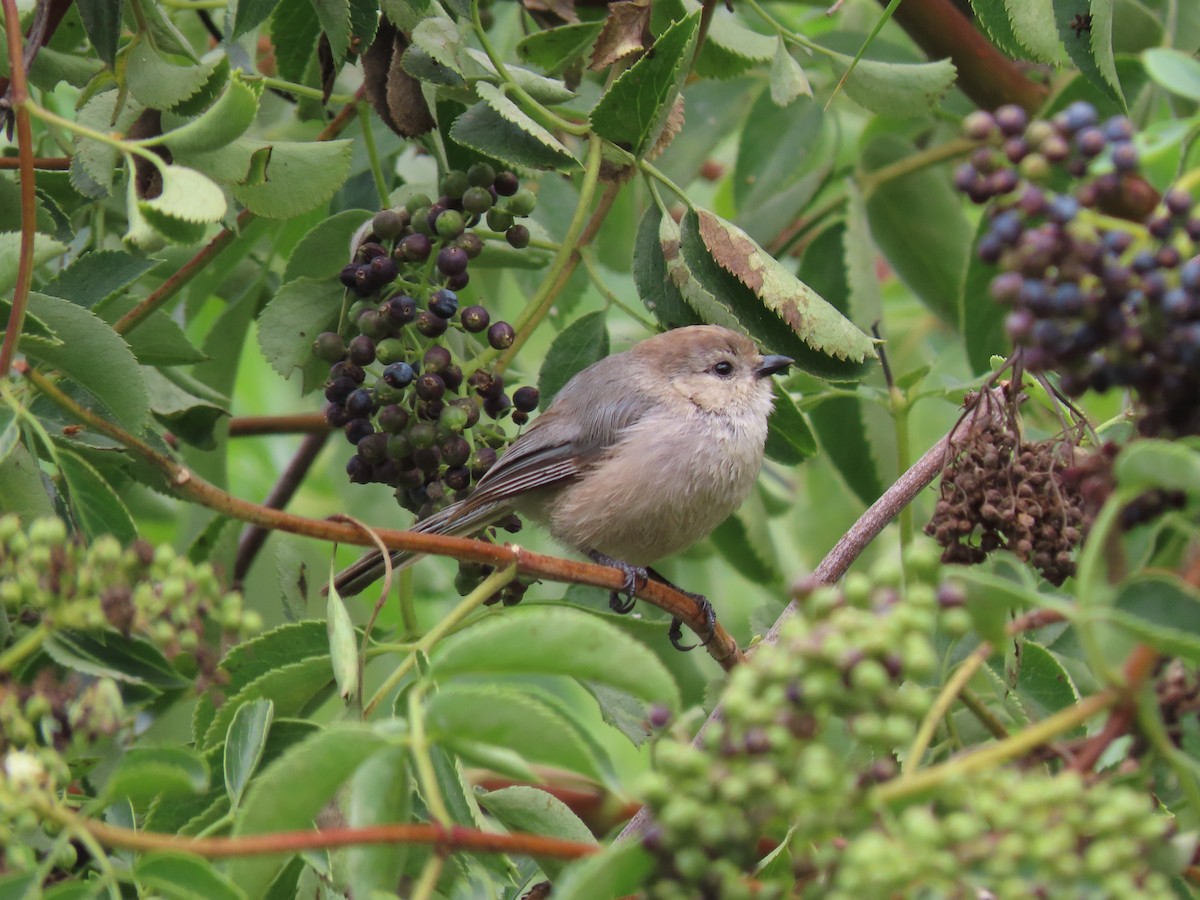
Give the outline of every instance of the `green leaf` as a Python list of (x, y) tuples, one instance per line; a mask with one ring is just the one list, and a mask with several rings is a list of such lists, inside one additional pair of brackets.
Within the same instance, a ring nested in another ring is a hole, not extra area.
[[(233, 837), (310, 828), (314, 818), (361, 763), (387, 743), (370, 728), (340, 723), (292, 747), (270, 765), (254, 781), (235, 820)], [(260, 897), (288, 860), (286, 854), (233, 860), (228, 869), (229, 877), (251, 897)]]
[(224, 193), (214, 182), (194, 169), (173, 165), (166, 165), (160, 168), (163, 180), (162, 192), (152, 199), (139, 201), (139, 210), (156, 228), (163, 217), (194, 223), (219, 222), (225, 215), (227, 206)]
[(1167, 490), (1183, 490), (1192, 498), (1200, 497), (1200, 457), (1194, 449), (1184, 444), (1161, 440), (1145, 439), (1135, 441), (1123, 448), (1115, 463), (1115, 474), (1122, 489), (1141, 491), (1159, 488)]
[(565, 868), (561, 877), (554, 881), (554, 900), (609, 900), (639, 893), (645, 886), (655, 870), (655, 864), (639, 841), (615, 841), (600, 853), (572, 863)]
[[(563, 81), (539, 75), (527, 69), (510, 64), (505, 67), (509, 79), (538, 102), (547, 105), (556, 105), (564, 103), (576, 97), (576, 92), (567, 88)], [(491, 81), (498, 84), (501, 80), (490, 58), (482, 51), (471, 48), (465, 48), (465, 55)]]
[(747, 578), (759, 584), (778, 584), (781, 578), (777, 553), (768, 528), (768, 517), (759, 492), (755, 490), (747, 497), (746, 501), (713, 532), (712, 540), (719, 553)]
[(959, 329), (963, 335), (968, 360), (974, 373), (979, 376), (992, 370), (991, 360), (994, 355), (1006, 355), (1010, 343), (1004, 329), (1004, 308), (990, 297), (990, 284), (997, 271), (996, 267), (980, 260), (977, 250), (980, 241), (991, 227), (987, 216), (981, 218), (971, 245), (961, 298)]
[(1176, 49), (1162, 47), (1148, 50), (1141, 54), (1141, 59), (1146, 71), (1154, 82), (1174, 94), (1193, 100), (1200, 100), (1200, 61)]
[(1005, 0), (971, 0), (971, 7), (977, 21), (987, 35), (998, 48), (1008, 55), (1016, 59), (1030, 59), (1029, 51), (1022, 47), (1014, 32)]
[[(72, 159), (71, 179), (73, 186), (89, 197), (105, 197), (110, 194), (116, 174), (122, 170), (122, 157), (118, 149), (106, 143), (78, 134), (75, 138), (76, 152)], [(114, 131), (125, 133), (143, 111), (141, 104), (128, 100), (118, 109), (118, 91), (106, 91), (91, 98), (76, 114), (77, 123), (92, 130), (107, 133)]]
[[(137, 360), (144, 366), (172, 366), (191, 365), (205, 361), (209, 358), (189, 341), (181, 326), (169, 314), (157, 309), (123, 336)], [(115, 323), (123, 315), (133, 309), (137, 302), (131, 295), (120, 295), (100, 304), (96, 311), (106, 322)], [(154, 404), (153, 389), (150, 384), (151, 376), (147, 375), (147, 386), (151, 393), (151, 404), (156, 413), (164, 411)]]
[(540, 408), (544, 410), (565, 384), (579, 371), (607, 356), (609, 352), (609, 338), (606, 325), (606, 315), (603, 310), (583, 315), (557, 335), (546, 354), (538, 379), (538, 387), (540, 398)]
[(1156, 573), (1135, 576), (1124, 583), (1107, 614), (1115, 623), (1165, 655), (1181, 657), (1193, 663), (1200, 661), (1200, 594), (1176, 575)]
[[(507, 609), (503, 616), (485, 619), (445, 639), (434, 650), (430, 660), (435, 673), (442, 679), (461, 674), (558, 674), (614, 686), (647, 701), (678, 709), (679, 691), (670, 673), (654, 653), (615, 626), (589, 614), (574, 609), (546, 606)], [(538, 645), (539, 653), (528, 653), (529, 646)]]
[(472, 743), (495, 746), (515, 752), (528, 763), (553, 766), (599, 779), (603, 777), (603, 768), (592, 751), (592, 747), (580, 737), (573, 723), (531, 693), (513, 688), (481, 684), (447, 684), (443, 681), (439, 691), (426, 702), (424, 716), (430, 739), (468, 758)]
[[(695, 66), (697, 74), (705, 78), (727, 79), (742, 74), (758, 64), (772, 59), (776, 44), (772, 37), (750, 30), (742, 25), (731, 8), (723, 6), (713, 7), (708, 34)], [(686, 10), (693, 11), (699, 8), (699, 3), (689, 0), (683, 5)]]
[(1022, 641), (1019, 652), (1020, 665), (1016, 686), (1017, 695), (1022, 706), (1034, 721), (1043, 719), (1075, 704), (1079, 699), (1079, 695), (1069, 675), (1055, 656), (1042, 646), (1031, 641)]
[(411, 44), (445, 68), (461, 77), (463, 70), (460, 54), (462, 50), (462, 38), (454, 21), (446, 16), (430, 16), (423, 19), (411, 32)]
[(762, 91), (754, 99), (744, 126), (739, 131), (738, 153), (732, 180), (734, 202), (746, 222), (765, 214), (771, 219), (768, 226), (777, 228), (773, 235), (790, 224), (816, 188), (793, 198), (777, 212), (771, 209), (811, 172), (823, 170), (827, 155), (832, 154), (831, 131), (825, 127), (826, 119), (821, 105), (808, 98), (783, 110), (776, 104), (769, 91)]
[(104, 786), (103, 795), (108, 802), (127, 798), (136, 806), (143, 806), (155, 798), (183, 794), (187, 795), (201, 793), (208, 789), (209, 771), (204, 759), (192, 751), (182, 746), (165, 746), (154, 748), (132, 748), (122, 755), (115, 769)]
[(60, 471), (66, 486), (66, 498), (73, 519), (87, 538), (93, 540), (101, 535), (111, 534), (124, 544), (132, 542), (137, 536), (137, 529), (128, 510), (117, 493), (93, 466), (76, 453), (60, 448), (58, 456)]
[(344, 700), (348, 700), (358, 692), (359, 684), (358, 649), (354, 625), (337, 590), (331, 585), (328, 591), (327, 608), (327, 630), (329, 641), (331, 665), (339, 694)]
[(1049, 3), (1041, 2), (1030, 3), (1025, 0), (1005, 0), (1004, 4), (1014, 38), (1033, 60), (1044, 63), (1055, 64), (1061, 62), (1061, 49), (1056, 28), (1053, 8)]
[(785, 466), (799, 465), (817, 453), (816, 439), (807, 422), (788, 393), (780, 387), (776, 387), (774, 407), (768, 421), (768, 433), (765, 448), (766, 457)]
[(19, 442), (0, 463), (0, 510), (18, 515), (23, 519), (29, 520), (56, 514), (53, 502), (47, 491), (39, 465)]
[[(959, 319), (959, 295), (966, 269), (972, 231), (963, 211), (961, 199), (954, 192), (945, 171), (938, 169), (925, 168), (887, 181), (877, 186), (867, 199), (867, 211), (873, 240), (897, 274), (930, 309), (951, 326), (957, 326)], [(892, 135), (881, 135), (867, 144), (862, 153), (861, 164), (868, 173), (918, 152), (911, 143)]]
[(111, 68), (115, 67), (115, 60), (120, 37), (124, 0), (77, 0), (76, 5), (87, 36), (98, 56)]
[(351, 153), (351, 140), (319, 142), (277, 142), (273, 144), (264, 183), (233, 185), (232, 191), (237, 200), (256, 214), (268, 218), (291, 218), (316, 208), (327, 202), (346, 179), (349, 172)]
[(313, 279), (334, 278), (351, 256), (350, 240), (359, 227), (374, 215), (370, 210), (353, 209), (343, 211), (321, 220), (296, 244), (289, 257), (282, 279), (285, 284), (302, 277)]
[(699, 13), (694, 13), (669, 27), (646, 53), (616, 79), (592, 110), (590, 118), (594, 130), (600, 135), (640, 157), (652, 148), (660, 135), (688, 72), (699, 22)]
[(230, 0), (232, 28), (227, 40), (234, 41), (248, 33), (268, 18), (277, 5), (277, 0)]
[(233, 716), (226, 737), (223, 755), (223, 769), (225, 789), (229, 797), (231, 808), (237, 810), (246, 787), (261, 761), (274, 714), (274, 704), (266, 698), (241, 704)]
[[(1058, 33), (1072, 61), (1089, 83), (1124, 107), (1125, 102), (1117, 75), (1112, 48), (1112, 25), (1113, 5), (1111, 0), (1053, 0), (1054, 15)], [(1082, 20), (1090, 21), (1090, 28), (1076, 32), (1075, 24)]]
[(874, 355), (874, 342), (737, 227), (705, 209), (687, 213), (681, 227), (683, 259), (709, 290), (731, 306), (743, 328), (765, 346), (792, 357), (799, 367), (823, 377), (848, 378), (862, 373)]
[(165, 112), (162, 118), (163, 134), (159, 140), (175, 154), (216, 150), (225, 146), (241, 136), (253, 124), (258, 112), (260, 87), (253, 87), (245, 82), (240, 72), (235, 72), (216, 101), (196, 119), (187, 119)]
[(700, 322), (722, 326), (736, 330), (742, 330), (742, 326), (727, 302), (719, 299), (713, 287), (702, 281), (683, 255), (681, 246), (682, 236), (680, 227), (671, 216), (659, 217), (658, 239), (668, 279), (667, 293), (678, 292), (691, 309), (693, 314)]
[(780, 107), (786, 107), (800, 95), (812, 97), (812, 89), (802, 67), (788, 51), (787, 46), (780, 35), (776, 42), (776, 47), (770, 73), (770, 95), (773, 102)]
[(13, 409), (8, 406), (0, 406), (0, 464), (4, 463), (16, 447), (20, 437), (20, 431), (19, 422)]
[(258, 322), (258, 341), (264, 356), (275, 371), (288, 378), (294, 370), (303, 366), (312, 359), (311, 343), (320, 333), (334, 329), (342, 304), (344, 291), (340, 284), (330, 279), (315, 280), (305, 277), (284, 284), (263, 310)]
[(43, 646), (46, 652), (56, 663), (69, 669), (100, 678), (107, 677), (120, 681), (167, 690), (190, 686), (191, 682), (180, 675), (153, 645), (139, 638), (126, 638), (112, 631), (89, 631), (59, 630), (50, 636)]
[(869, 326), (884, 319), (882, 296), (876, 271), (877, 253), (871, 238), (865, 200), (856, 183), (852, 182), (847, 186), (846, 224), (842, 237), (842, 246), (845, 271), (846, 301), (847, 316), (861, 326)]
[(527, 135), (541, 143), (549, 153), (558, 155), (571, 161), (575, 161), (569, 150), (549, 131), (530, 117), (505, 95), (501, 89), (487, 82), (480, 81), (475, 85), (478, 96), (506, 121), (515, 126)]
[(201, 742), (201, 746), (208, 748), (218, 745), (225, 736), (236, 712), (243, 704), (267, 698), (274, 704), (276, 716), (284, 717), (300, 715), (311, 702), (328, 688), (334, 680), (329, 655), (311, 657), (270, 670), (252, 681), (235, 693), (226, 690), (226, 701), (215, 712)]
[[(926, 115), (930, 110), (935, 109), (954, 84), (957, 70), (948, 59), (925, 63), (891, 63), (862, 58), (855, 64), (844, 84), (845, 93), (853, 100), (871, 112), (889, 117), (913, 117)], [(834, 71), (843, 77), (853, 62), (853, 57), (825, 50), (825, 55), (832, 60)]]
[[(407, 764), (408, 754), (404, 747), (389, 747), (377, 751), (355, 771), (348, 790), (347, 825), (353, 828), (411, 821), (412, 794), (414, 789)], [(408, 844), (399, 843), (392, 845), (355, 845), (347, 850), (347, 866), (351, 891), (355, 897), (371, 897), (373, 891), (391, 891), (399, 884), (408, 854)]]
[(162, 110), (167, 110), (191, 98), (208, 85), (209, 80), (223, 59), (223, 54), (212, 54), (201, 64), (178, 65), (168, 60), (145, 37), (134, 40), (126, 61), (126, 85), (131, 95), (144, 107)]
[[(702, 323), (700, 319), (684, 299), (679, 289), (670, 278), (659, 237), (662, 218), (661, 208), (655, 203), (651, 203), (641, 218), (635, 240), (633, 264), (634, 281), (640, 298), (648, 310), (667, 328)], [(673, 245), (678, 254), (678, 237)]]
[(132, 284), (140, 277), (157, 266), (159, 261), (129, 254), (122, 251), (101, 249), (86, 253), (77, 258), (42, 288), (42, 293), (67, 300), (85, 308), (92, 308), (107, 298)]
[(309, 83), (305, 73), (315, 57), (317, 45), (321, 30), (314, 4), (309, 0), (278, 0), (275, 10), (271, 18), (270, 32), (280, 78), (303, 84)]
[(349, 0), (311, 0), (316, 12), (318, 21), (328, 41), (335, 65), (340, 64), (344, 59), (350, 43), (351, 24)]
[(201, 857), (179, 852), (157, 852), (138, 856), (134, 865), (134, 878), (143, 891), (172, 900), (245, 900), (246, 894), (222, 874), (215, 870), (212, 862)]
[(866, 507), (872, 504), (883, 492), (885, 487), (875, 455), (872, 451), (868, 429), (864, 418), (866, 402), (855, 397), (829, 397), (807, 411), (808, 416), (827, 456), (851, 490)]
[(163, 371), (146, 368), (145, 373), (147, 387), (150, 393), (150, 405), (155, 418), (176, 437), (200, 449), (210, 450), (216, 447), (216, 428), (221, 419), (230, 415), (226, 404), (218, 404), (196, 396), (176, 383), (175, 379), (182, 380), (177, 372), (172, 372), (169, 378)]
[[(588, 828), (566, 804), (546, 791), (526, 786), (516, 786), (480, 794), (478, 800), (481, 806), (512, 832), (543, 835), (583, 843), (595, 844), (596, 840)], [(534, 857), (548, 878), (555, 882), (567, 864), (563, 860), (540, 856)]]
[[(21, 235), (16, 232), (2, 232), (0, 236), (0, 294), (11, 294), (17, 282)], [(39, 233), (35, 233), (34, 240), (33, 262), (36, 267), (65, 252), (66, 246), (58, 241)]]
[(512, 166), (538, 169), (567, 170), (578, 168), (578, 160), (567, 151), (550, 145), (512, 122), (485, 101), (472, 106), (454, 120), (449, 133), (454, 142)]
[(571, 65), (583, 59), (590, 51), (603, 25), (602, 21), (575, 23), (534, 32), (522, 38), (516, 45), (517, 55), (527, 62), (540, 67), (551, 74), (560, 73)]
[[(148, 395), (139, 366), (128, 345), (105, 323), (92, 313), (65, 300), (32, 292), (28, 309), (50, 328), (62, 344), (55, 346), (25, 334), (21, 341), (21, 351), (44, 364), (60, 370), (101, 402), (126, 429), (136, 435), (141, 433), (149, 418)], [(86, 354), (78, 351), (83, 347), (87, 348)]]

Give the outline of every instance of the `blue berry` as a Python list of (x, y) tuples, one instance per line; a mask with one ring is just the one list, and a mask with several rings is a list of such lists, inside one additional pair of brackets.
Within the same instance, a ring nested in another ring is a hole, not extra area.
[(1005, 245), (1011, 245), (1016, 242), (1023, 230), (1023, 226), (1020, 215), (1011, 209), (996, 216), (991, 225), (991, 233), (995, 234)]
[(447, 289), (440, 289), (429, 298), (429, 310), (441, 319), (451, 319), (458, 310), (458, 297), (454, 291)]
[(1195, 292), (1200, 291), (1200, 256), (1196, 256), (1184, 263), (1180, 269), (1180, 283), (1184, 289)]
[(1070, 133), (1077, 132), (1084, 128), (1095, 125), (1097, 121), (1097, 114), (1095, 108), (1089, 103), (1085, 101), (1076, 101), (1068, 106), (1061, 114), (1061, 121), (1065, 129)]
[(1060, 224), (1064, 224), (1072, 220), (1077, 214), (1080, 207), (1078, 202), (1074, 197), (1067, 195), (1058, 195), (1049, 204), (1047, 214), (1049, 219)]
[(397, 362), (385, 367), (383, 374), (383, 380), (391, 387), (397, 389), (404, 388), (413, 381), (415, 374), (413, 367), (408, 362)]
[(345, 402), (345, 408), (347, 413), (356, 418), (364, 417), (369, 415), (373, 406), (373, 397), (367, 389), (359, 388), (349, 394)]

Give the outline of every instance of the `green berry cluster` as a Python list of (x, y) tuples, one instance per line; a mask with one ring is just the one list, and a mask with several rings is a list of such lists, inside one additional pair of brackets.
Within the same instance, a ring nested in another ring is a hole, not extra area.
[(933, 584), (910, 585), (902, 599), (897, 589), (864, 575), (848, 577), (843, 588), (817, 587), (802, 601), (802, 612), (784, 625), (775, 644), (763, 647), (733, 673), (722, 697), (723, 716), (709, 727), (695, 747), (683, 737), (666, 737), (656, 746), (655, 769), (641, 785), (641, 794), (653, 816), (643, 844), (657, 862), (657, 874), (645, 894), (651, 898), (724, 898), (784, 896), (785, 887), (759, 881), (752, 890), (747, 878), (763, 855), (759, 840), (788, 836), (797, 859), (811, 855), (812, 848), (844, 832), (868, 826), (871, 814), (863, 799), (872, 786), (895, 775), (894, 753), (908, 745), (932, 700), (918, 683), (932, 676), (937, 660), (929, 637), (935, 629), (938, 601)]
[[(56, 803), (62, 786), (70, 782), (70, 773), (61, 756), (51, 748), (32, 747), (25, 749), (11, 748), (0, 757), (0, 872), (35, 870), (41, 862), (38, 843), (22, 838), (42, 831), (41, 810)], [(71, 868), (75, 863), (73, 846), (67, 843), (51, 863), (61, 868)]]
[(1164, 898), (1175, 897), (1167, 876), (1176, 866), (1165, 840), (1171, 827), (1169, 819), (1155, 810), (1153, 800), (1143, 792), (1108, 782), (1086, 783), (1076, 772), (1053, 775), (1041, 769), (1025, 771), (1002, 767), (947, 782), (938, 787), (935, 799), (881, 817), (876, 826), (848, 838), (821, 893), (832, 900), (920, 895), (928, 898), (1019, 897)]
[(104, 535), (88, 545), (68, 535), (64, 521), (54, 518), (39, 519), (24, 527), (16, 516), (0, 516), (0, 600), (10, 620), (47, 629), (113, 629), (124, 636), (137, 635), (153, 644), (170, 659), (186, 653), (193, 659), (201, 682), (213, 676), (218, 661), (220, 637), (234, 637), (260, 629), (262, 620), (256, 611), (244, 610), (240, 594), (225, 592), (208, 563), (194, 564), (165, 545), (155, 547), (141, 540), (123, 548), (115, 538)]

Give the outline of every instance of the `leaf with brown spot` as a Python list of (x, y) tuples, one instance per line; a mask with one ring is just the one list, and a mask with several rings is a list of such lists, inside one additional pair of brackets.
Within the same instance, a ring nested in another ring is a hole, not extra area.
[(589, 68), (595, 71), (601, 71), (629, 55), (644, 50), (644, 35), (650, 21), (651, 7), (649, 0), (618, 0), (609, 5), (608, 14), (593, 49)]
[(741, 328), (770, 350), (791, 356), (799, 367), (818, 376), (835, 380), (855, 380), (867, 370), (874, 356), (874, 340), (857, 328), (836, 309), (771, 256), (738, 227), (705, 210), (689, 212), (681, 224), (680, 250), (689, 274), (734, 315)]

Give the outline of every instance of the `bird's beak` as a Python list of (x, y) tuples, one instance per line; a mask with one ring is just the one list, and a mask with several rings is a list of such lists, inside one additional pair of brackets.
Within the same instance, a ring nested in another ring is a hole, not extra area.
[(787, 368), (793, 364), (794, 360), (788, 357), (780, 355), (769, 355), (762, 358), (761, 363), (754, 371), (754, 375), (760, 379), (770, 376)]

